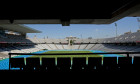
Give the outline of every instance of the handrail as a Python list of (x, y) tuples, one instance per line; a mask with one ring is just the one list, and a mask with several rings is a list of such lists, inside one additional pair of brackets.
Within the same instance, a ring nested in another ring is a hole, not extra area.
[(46, 54), (42, 53), (44, 54), (36, 53), (9, 53), (9, 55), (88, 55), (101, 54), (140, 54), (140, 52), (101, 52), (97, 53), (96, 52), (92, 53), (44, 53)]
[(126, 54), (128, 58), (129, 56), (129, 54), (140, 54), (140, 52), (102, 52), (98, 53), (94, 52), (96, 53), (44, 53), (46, 54), (42, 53), (44, 54), (38, 53), (9, 53), (9, 71), (10, 69), (10, 65), (11, 61), (10, 63), (11, 55), (89, 55), (102, 54)]

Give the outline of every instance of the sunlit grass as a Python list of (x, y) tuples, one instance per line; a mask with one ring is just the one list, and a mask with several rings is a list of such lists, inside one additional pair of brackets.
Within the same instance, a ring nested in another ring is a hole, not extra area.
[[(45, 58), (49, 58), (62, 57), (103, 57), (100, 55), (93, 54), (95, 55), (35, 55), (30, 57), (32, 58), (41, 57)], [(92, 53), (94, 52), (86, 51), (49, 51), (42, 54), (47, 54), (54, 53), (52, 54), (59, 53)]]

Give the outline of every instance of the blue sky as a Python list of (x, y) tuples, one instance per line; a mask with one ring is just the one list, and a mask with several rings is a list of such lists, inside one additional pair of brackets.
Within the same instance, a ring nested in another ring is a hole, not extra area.
[(23, 24), (31, 28), (42, 31), (42, 33), (28, 33), (27, 36), (31, 38), (32, 38), (36, 35), (39, 38), (43, 38), (48, 36), (48, 38), (64, 38), (70, 36), (72, 36), (80, 38), (83, 37), (81, 38), (86, 38), (90, 37), (95, 38), (105, 38), (112, 37), (116, 36), (116, 28), (114, 24), (115, 23), (117, 23), (118, 33), (118, 35), (120, 35), (131, 30), (132, 32), (136, 32), (139, 28), (139, 24), (136, 19), (140, 17), (126, 17), (124, 18), (119, 20), (111, 24), (100, 25), (92, 24), (70, 24), (70, 26), (63, 26), (60, 24)]

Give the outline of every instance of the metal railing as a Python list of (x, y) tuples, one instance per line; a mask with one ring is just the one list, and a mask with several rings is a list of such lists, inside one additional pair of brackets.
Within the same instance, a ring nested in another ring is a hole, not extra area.
[[(10, 65), (11, 63), (10, 58), (11, 60), (11, 55), (44, 55), (49, 56), (58, 55), (94, 55), (101, 54), (99, 55), (104, 54), (121, 54), (128, 55), (125, 57), (130, 57), (130, 54), (140, 54), (140, 52), (102, 52), (98, 53), (94, 52), (96, 53), (47, 53), (43, 54), (37, 53), (9, 53), (9, 71), (10, 69)], [(79, 56), (79, 57), (80, 57), (81, 56)]]

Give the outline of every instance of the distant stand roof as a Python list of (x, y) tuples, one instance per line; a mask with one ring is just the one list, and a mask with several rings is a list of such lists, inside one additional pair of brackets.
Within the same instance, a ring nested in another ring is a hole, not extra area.
[(17, 24), (0, 24), (0, 29), (3, 29), (17, 32), (24, 33), (41, 33), (41, 31), (36, 30), (23, 25)]

